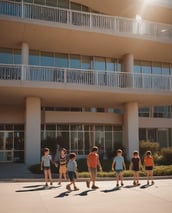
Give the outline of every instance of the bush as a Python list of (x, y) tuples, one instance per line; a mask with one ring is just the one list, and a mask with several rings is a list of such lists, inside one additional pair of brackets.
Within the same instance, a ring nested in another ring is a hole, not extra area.
[(163, 148), (160, 150), (161, 156), (162, 154), (161, 164), (168, 165), (172, 164), (172, 147), (167, 147), (169, 148)]
[(155, 142), (145, 141), (140, 141), (139, 146), (139, 152), (142, 159), (143, 159), (146, 151), (149, 150), (151, 151), (153, 155), (158, 153), (159, 151), (159, 143)]

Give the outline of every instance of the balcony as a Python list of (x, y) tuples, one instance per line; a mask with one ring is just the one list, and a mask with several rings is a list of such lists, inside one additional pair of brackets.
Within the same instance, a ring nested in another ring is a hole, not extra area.
[(64, 28), (95, 32), (99, 33), (108, 34), (116, 36), (121, 36), (141, 39), (145, 39), (155, 41), (167, 43), (172, 43), (172, 26), (166, 24), (151, 22), (144, 20), (139, 20), (126, 18), (92, 13), (75, 11), (73, 10), (51, 7), (40, 5), (32, 4), (21, 2), (16, 2), (4, 0), (4, 1), (0, 0), (0, 20), (13, 18), (13, 20), (27, 22), (34, 22), (37, 24), (51, 24), (51, 26), (55, 26)]
[(91, 70), (74, 69), (66, 68), (38, 66), (22, 65), (18, 65), (0, 64), (0, 82), (8, 80), (15, 81), (19, 81), (26, 82), (24, 81), (41, 82), (53, 82), (56, 84), (65, 86), (72, 85), (77, 88), (81, 88), (87, 86), (90, 88), (103, 89), (125, 89), (141, 89), (139, 90), (145, 89), (148, 91), (163, 91), (172, 92), (172, 75), (164, 75), (146, 74), (118, 72), (110, 72)]

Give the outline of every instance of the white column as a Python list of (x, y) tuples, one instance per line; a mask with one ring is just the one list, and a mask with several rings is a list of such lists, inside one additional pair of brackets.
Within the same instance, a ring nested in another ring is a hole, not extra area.
[(127, 149), (127, 153), (129, 158), (131, 158), (134, 150), (138, 150), (139, 152), (139, 127), (138, 110), (138, 103), (134, 102), (130, 103), (128, 103), (125, 105), (124, 118), (124, 122), (123, 120), (124, 126), (124, 145)]
[(41, 141), (40, 134), (41, 128), (40, 130), (41, 122), (41, 103), (40, 98), (32, 97), (27, 97), (26, 100), (26, 107), (25, 134), (25, 161), (26, 165), (30, 165), (39, 163), (40, 161), (40, 151)]
[(27, 71), (26, 66), (27, 65), (29, 64), (29, 47), (27, 43), (23, 42), (22, 45), (21, 53), (22, 63), (22, 80), (26, 80), (26, 69)]

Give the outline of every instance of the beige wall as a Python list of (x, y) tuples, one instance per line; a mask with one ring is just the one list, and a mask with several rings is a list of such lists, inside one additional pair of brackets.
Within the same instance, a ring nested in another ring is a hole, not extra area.
[(139, 118), (139, 128), (172, 128), (172, 119), (160, 118)]
[(111, 113), (106, 113), (82, 112), (52, 112), (48, 111), (46, 112), (45, 113), (45, 123), (78, 123), (101, 124), (122, 124), (122, 117), (119, 115), (118, 115)]
[(25, 120), (24, 108), (20, 106), (13, 105), (11, 106), (4, 105), (2, 106), (1, 104), (0, 109), (0, 123), (8, 123), (12, 124), (11, 123), (15, 124), (16, 123), (20, 124), (24, 124)]

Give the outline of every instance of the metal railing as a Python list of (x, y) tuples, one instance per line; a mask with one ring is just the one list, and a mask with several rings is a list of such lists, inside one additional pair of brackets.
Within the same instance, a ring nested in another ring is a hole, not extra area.
[(172, 91), (172, 75), (166, 75), (146, 74), (119, 72), (101, 71), (93, 70), (73, 69), (69, 68), (49, 67), (43, 66), (21, 65), (0, 64), (0, 80), (18, 80), (29, 81), (52, 82), (66, 84), (71, 84), (82, 87), (86, 85), (91, 86), (99, 87), (118, 88), (127, 88), (142, 89), (161, 90)]
[(22, 2), (24, 1), (18, 2), (11, 1), (5, 0), (0, 0), (0, 15), (7, 16), (18, 17), (22, 19), (22, 20), (27, 19), (27, 20), (44, 21), (62, 25), (68, 28), (72, 27), (78, 28), (95, 32), (117, 35), (122, 35), (128, 37), (138, 37), (136, 38), (155, 40), (163, 42), (167, 42), (172, 43), (172, 26), (170, 25), (142, 20), (138, 21), (135, 19), (124, 18), (122, 17), (110, 16), (99, 14), (86, 12), (82, 12), (78, 11), (53, 7), (42, 5), (33, 4)]

